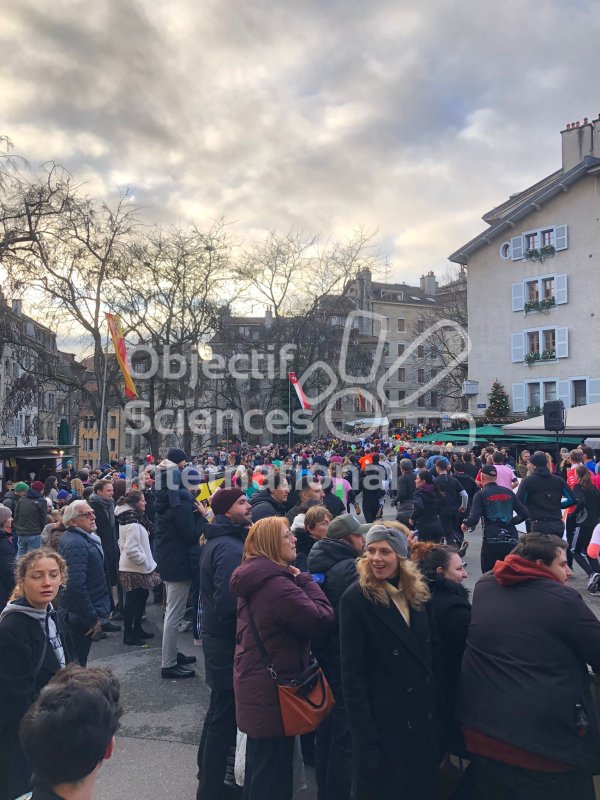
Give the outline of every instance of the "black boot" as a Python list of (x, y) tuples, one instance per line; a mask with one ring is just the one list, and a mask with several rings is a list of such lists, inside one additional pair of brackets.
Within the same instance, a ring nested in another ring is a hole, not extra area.
[(134, 633), (129, 634), (125, 633), (123, 639), (123, 644), (127, 645), (142, 646), (146, 644), (145, 639), (139, 637)]
[(152, 632), (148, 632), (144, 630), (141, 626), (133, 628), (133, 635), (138, 638), (146, 640), (154, 638), (155, 634)]

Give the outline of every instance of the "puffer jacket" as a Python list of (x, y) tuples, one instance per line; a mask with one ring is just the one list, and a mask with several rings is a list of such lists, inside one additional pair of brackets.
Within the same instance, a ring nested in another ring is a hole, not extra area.
[(236, 635), (236, 621), (237, 599), (230, 589), (230, 582), (233, 571), (241, 565), (244, 543), (249, 528), (239, 525), (233, 525), (225, 515), (217, 515), (215, 522), (207, 526), (204, 533), (207, 540), (200, 558), (200, 581), (202, 612), (202, 634), (206, 681), (211, 689), (233, 688), (233, 665)]
[(251, 507), (251, 513), (252, 521), (256, 522), (264, 518), (272, 516), (285, 516), (285, 504), (278, 503), (273, 497), (269, 489), (260, 491), (253, 495), (250, 501)]
[(18, 503), (15, 511), (13, 527), (15, 533), (19, 536), (29, 536), (40, 535), (47, 522), (48, 513), (46, 501), (39, 492), (29, 489), (27, 493)]
[(15, 586), (15, 550), (10, 538), (10, 534), (6, 531), (0, 528), (0, 611), (4, 608)]
[(157, 567), (151, 551), (148, 532), (141, 522), (141, 514), (136, 513), (129, 505), (120, 505), (115, 510), (115, 517), (118, 525), (120, 557), (119, 562), (119, 571), (146, 574), (153, 572)]
[(340, 697), (342, 691), (341, 682), (341, 668), (339, 622), (339, 603), (343, 594), (357, 579), (356, 561), (358, 554), (346, 542), (324, 538), (316, 542), (308, 554), (308, 568), (320, 585), (335, 611), (335, 618), (325, 643), (317, 649), (316, 654), (336, 698)]
[(159, 572), (163, 581), (172, 582), (192, 581), (191, 563), (193, 552), (198, 549), (199, 538), (205, 526), (205, 518), (195, 510), (195, 501), (193, 495), (182, 486), (178, 491), (177, 505), (172, 505), (170, 498), (170, 490), (158, 494), (156, 504), (156, 542), (155, 553)]
[(333, 610), (325, 595), (308, 574), (292, 575), (289, 569), (262, 556), (245, 560), (233, 573), (230, 585), (232, 590), (238, 597), (237, 633), (234, 666), (234, 684), (237, 726), (253, 738), (280, 737), (284, 735), (276, 684), (263, 663), (249, 620), (249, 607), (260, 637), (278, 676), (289, 681), (298, 675), (309, 665), (311, 637), (322, 638), (326, 635), (333, 620)]
[(58, 550), (67, 563), (68, 577), (67, 585), (60, 595), (61, 612), (67, 612), (78, 619), (88, 628), (94, 627), (98, 619), (106, 619), (110, 611), (110, 601), (106, 579), (102, 549), (85, 531), (75, 527), (69, 527), (60, 538)]

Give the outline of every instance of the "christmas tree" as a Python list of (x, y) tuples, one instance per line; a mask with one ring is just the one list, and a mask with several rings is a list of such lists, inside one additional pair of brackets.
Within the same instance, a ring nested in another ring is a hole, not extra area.
[(507, 417), (510, 413), (509, 398), (507, 393), (504, 388), (503, 384), (496, 378), (492, 384), (491, 390), (488, 396), (488, 402), (487, 417), (490, 419), (502, 419)]

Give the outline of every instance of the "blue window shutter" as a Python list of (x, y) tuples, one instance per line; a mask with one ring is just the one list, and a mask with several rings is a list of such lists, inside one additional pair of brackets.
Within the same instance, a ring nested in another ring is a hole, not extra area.
[(513, 384), (512, 389), (512, 408), (514, 413), (524, 413), (526, 410), (526, 389), (525, 384), (521, 383)]
[(511, 259), (514, 261), (523, 259), (523, 239), (522, 235), (511, 238)]
[(523, 332), (520, 333), (515, 333), (511, 335), (511, 359), (513, 363), (518, 362), (523, 362), (525, 354), (524, 337)]
[(568, 329), (565, 327), (561, 328), (556, 328), (556, 335), (555, 339), (556, 351), (556, 358), (564, 358), (568, 357)]
[(557, 399), (562, 400), (566, 408), (571, 407), (570, 390), (571, 384), (570, 380), (559, 380), (557, 383)]
[(568, 248), (568, 225), (560, 225), (555, 228), (555, 247), (556, 251), (563, 250)]
[(587, 386), (587, 404), (600, 403), (600, 379), (588, 379)]
[(520, 282), (512, 284), (512, 311), (522, 311), (524, 308), (524, 286), (523, 282)]
[(563, 304), (568, 302), (568, 283), (566, 274), (560, 274), (556, 276), (555, 283), (555, 300), (556, 304)]

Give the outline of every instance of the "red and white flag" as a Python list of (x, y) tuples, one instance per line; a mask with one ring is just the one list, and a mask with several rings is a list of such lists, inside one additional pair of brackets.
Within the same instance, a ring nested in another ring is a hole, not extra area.
[(307, 397), (304, 392), (302, 387), (299, 382), (295, 372), (288, 372), (289, 379), (295, 390), (299, 401), (301, 406), (304, 410), (310, 410), (310, 405)]

